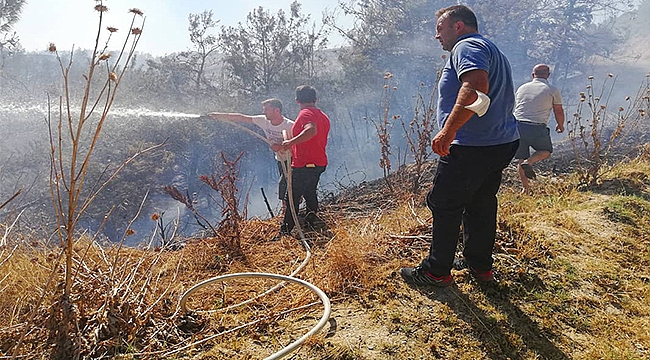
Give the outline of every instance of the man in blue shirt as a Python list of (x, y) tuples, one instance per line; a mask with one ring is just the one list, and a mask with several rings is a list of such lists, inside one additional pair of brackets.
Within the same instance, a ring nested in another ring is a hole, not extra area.
[(432, 140), (432, 150), (440, 156), (432, 189), (427, 196), (427, 204), (433, 215), (433, 236), (428, 257), (415, 267), (402, 268), (400, 273), (407, 283), (417, 285), (449, 286), (453, 281), (451, 274), (460, 226), (462, 222), (464, 244), (463, 257), (473, 276), (481, 282), (493, 282), (492, 255), (496, 230), (497, 200), (496, 195), (501, 183), (503, 169), (511, 162), (518, 147), (519, 137), (516, 120), (513, 115), (514, 91), (510, 65), (506, 57), (494, 44), (479, 34), (476, 16), (467, 6), (457, 5), (437, 10), (436, 38), (440, 41), (443, 49), (452, 52), (439, 80), (437, 118), (441, 129)]

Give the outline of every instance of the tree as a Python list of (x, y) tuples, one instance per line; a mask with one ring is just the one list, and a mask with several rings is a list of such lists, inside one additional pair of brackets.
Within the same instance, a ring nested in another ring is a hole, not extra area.
[(140, 80), (139, 87), (134, 94), (151, 94), (147, 102), (151, 102), (153, 98), (162, 102), (161, 105), (173, 103), (190, 107), (196, 104), (192, 104), (194, 97), (191, 90), (193, 83), (190, 69), (187, 63), (178, 61), (176, 54), (172, 54), (161, 57), (157, 60), (153, 59), (146, 60), (147, 67), (140, 75)]
[[(391, 113), (408, 117), (413, 110), (412, 104), (415, 93), (422, 83), (430, 86), (435, 83), (436, 73), (443, 63), (441, 57), (442, 51), (435, 38), (435, 11), (449, 3), (436, 0), (361, 0), (352, 2), (339, 2), (345, 14), (355, 19), (352, 28), (345, 29), (337, 25), (332, 17), (326, 18), (326, 22), (349, 40), (350, 46), (339, 51), (339, 60), (344, 67), (343, 86), (356, 94), (365, 94), (356, 98), (342, 99), (341, 104), (349, 107), (350, 118), (366, 118), (381, 117), (381, 105), (377, 108), (374, 102), (368, 102), (368, 94), (377, 94), (383, 87), (382, 78), (386, 72), (392, 73), (394, 85), (403, 91), (392, 91)], [(395, 140), (394, 147), (398, 148), (403, 145), (401, 136), (392, 136)]]
[[(631, 7), (631, 0), (616, 2), (604, 0), (525, 0), (514, 2), (507, 0), (497, 0), (489, 1), (469, 0), (464, 2), (473, 9), (478, 19), (480, 33), (494, 41), (510, 60), (515, 81), (519, 82), (529, 78), (530, 70), (534, 64), (544, 62), (550, 64), (555, 74), (554, 80), (559, 83), (585, 72), (590, 60), (599, 57), (608, 57), (622, 41), (624, 34), (613, 27), (615, 17)], [(435, 11), (451, 4), (436, 0), (368, 0), (342, 1), (338, 3), (345, 14), (354, 18), (354, 25), (348, 29), (337, 26), (330, 16), (327, 23), (348, 39), (351, 46), (342, 55), (341, 59), (349, 86), (360, 87), (357, 91), (363, 91), (369, 87), (376, 88), (384, 71), (390, 71), (400, 83), (401, 88), (415, 89), (420, 81), (431, 84), (434, 80), (435, 69), (439, 67), (439, 56), (442, 52), (435, 39)], [(399, 107), (400, 100), (393, 103)]]
[(314, 22), (310, 30), (306, 30), (298, 33), (296, 39), (294, 39), (294, 55), (296, 59), (296, 66), (293, 67), (296, 78), (303, 79), (303, 83), (312, 85), (318, 76), (318, 69), (322, 68), (325, 61), (324, 57), (320, 53), (326, 46), (328, 42), (327, 35), (328, 33), (322, 25), (319, 29)]
[[(295, 0), (291, 5), (289, 16), (281, 9), (274, 15), (260, 6), (248, 14), (245, 25), (240, 23), (237, 27), (228, 27), (223, 29), (220, 37), (227, 67), (245, 94), (261, 95), (268, 96), (277, 88), (287, 85), (287, 83), (308, 82), (310, 76), (314, 75), (313, 63), (316, 50), (324, 47), (326, 42), (325, 33), (314, 29), (310, 32), (304, 29), (310, 18), (300, 13), (300, 4)], [(308, 69), (305, 74), (304, 68)]]
[(587, 59), (595, 55), (606, 56), (617, 42), (611, 41), (618, 38), (611, 28), (595, 22), (597, 18), (606, 21), (631, 8), (631, 1), (627, 0), (616, 2), (604, 0), (524, 0), (514, 3), (507, 0), (498, 0), (487, 2), (472, 0), (466, 3), (473, 8), (479, 18), (479, 25), (483, 34), (495, 40), (502, 51), (508, 55), (515, 73), (528, 77), (532, 64), (543, 62), (553, 65), (557, 80), (570, 78), (573, 74), (582, 72)]
[(12, 54), (15, 50), (19, 48), (19, 38), (15, 32), (11, 33), (12, 27), (20, 18), (22, 8), (26, 0), (0, 0), (0, 70), (3, 66), (5, 57)]
[(205, 78), (206, 67), (209, 63), (209, 58), (218, 48), (218, 37), (209, 33), (209, 30), (215, 28), (220, 20), (213, 20), (213, 12), (210, 10), (206, 10), (199, 14), (189, 14), (188, 18), (189, 22), (188, 30), (190, 35), (190, 39), (195, 48), (190, 51), (182, 52), (178, 55), (178, 59), (187, 66), (187, 69), (193, 74), (196, 97), (200, 96), (202, 85), (214, 90), (210, 84)]
[[(328, 24), (350, 41), (351, 48), (345, 57), (341, 59), (344, 64), (358, 67), (360, 62), (367, 62), (372, 64), (374, 75), (380, 75), (387, 71), (393, 73), (397, 79), (403, 82), (409, 79), (418, 84), (421, 80), (435, 76), (435, 71), (432, 67), (441, 51), (435, 39), (435, 11), (448, 3), (441, 1), (419, 0), (361, 0), (350, 3), (339, 2), (345, 14), (355, 18), (354, 25), (349, 29), (344, 29), (336, 25), (334, 19), (330, 17), (326, 19)], [(381, 76), (374, 76), (380, 80)]]
[[(359, 121), (355, 119), (383, 119), (386, 115), (386, 107), (383, 100), (379, 100), (378, 92), (386, 93), (387, 85), (390, 89), (390, 111), (393, 116), (400, 115), (404, 118), (410, 118), (413, 111), (413, 99), (423, 83), (429, 86), (435, 83), (436, 73), (443, 63), (441, 57), (442, 51), (435, 38), (435, 10), (447, 6), (449, 2), (425, 0), (360, 0), (351, 2), (339, 2), (344, 14), (354, 18), (353, 27), (346, 29), (337, 25), (333, 16), (326, 17), (326, 23), (348, 39), (350, 46), (338, 51), (343, 70), (343, 86), (356, 96), (347, 96), (339, 100), (339, 106), (346, 107), (351, 124), (348, 132), (354, 135), (356, 131), (370, 131), (372, 127), (363, 128), (362, 124), (367, 125), (369, 121)], [(398, 152), (405, 143), (403, 137), (395, 132), (402, 129), (393, 127), (391, 140), (392, 151)], [(392, 84), (381, 83), (386, 73), (391, 73)], [(382, 141), (391, 134), (384, 131), (377, 134)]]

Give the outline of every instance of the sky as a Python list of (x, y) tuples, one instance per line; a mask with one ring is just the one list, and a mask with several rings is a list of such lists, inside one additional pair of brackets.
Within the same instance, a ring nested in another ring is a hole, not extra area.
[[(137, 50), (157, 56), (190, 49), (191, 45), (188, 33), (188, 14), (213, 10), (213, 19), (220, 20), (219, 25), (234, 26), (239, 22), (245, 23), (246, 15), (260, 5), (274, 14), (282, 8), (288, 14), (292, 0), (103, 0), (104, 5), (110, 10), (105, 14), (103, 25), (119, 28), (117, 35), (121, 34), (119, 30), (128, 29), (132, 16), (127, 11), (132, 8), (137, 8), (143, 11), (146, 18), (143, 34)], [(27, 0), (22, 12), (21, 19), (13, 27), (19, 37), (22, 46), (28, 51), (46, 50), (50, 43), (54, 43), (60, 51), (75, 48), (92, 48), (97, 30), (98, 13), (93, 9), (98, 2), (91, 0)], [(298, 0), (302, 5), (302, 14), (311, 14), (311, 19), (320, 24), (324, 10), (334, 11), (339, 0)], [(330, 42), (334, 45), (340, 45), (342, 38), (331, 35)], [(344, 17), (338, 17), (344, 22)]]

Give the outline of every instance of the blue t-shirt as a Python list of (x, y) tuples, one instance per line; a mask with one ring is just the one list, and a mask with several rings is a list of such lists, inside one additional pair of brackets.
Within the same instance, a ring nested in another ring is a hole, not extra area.
[(508, 143), (519, 139), (517, 124), (513, 114), (515, 99), (510, 65), (504, 54), (498, 49), (496, 45), (479, 34), (474, 33), (461, 36), (451, 51), (451, 55), (441, 75), (438, 88), (438, 98), (437, 117), (440, 128), (442, 128), (452, 110), (461, 86), (460, 76), (468, 71), (480, 69), (488, 72), (489, 89), (487, 94), (491, 101), (488, 111), (481, 117), (475, 114), (458, 130), (453, 144), (468, 146), (490, 146)]

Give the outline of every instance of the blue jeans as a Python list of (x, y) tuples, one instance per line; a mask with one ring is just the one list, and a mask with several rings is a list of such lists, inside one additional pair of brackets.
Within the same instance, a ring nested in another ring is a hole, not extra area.
[[(315, 213), (318, 211), (317, 186), (321, 175), (325, 170), (326, 166), (317, 166), (313, 167), (292, 168), (292, 193), (293, 201), (297, 214), (301, 197), (305, 200), (307, 211)], [(281, 232), (289, 232), (294, 228), (295, 223), (288, 203), (285, 210), (284, 219), (281, 228)], [(289, 201), (289, 195), (287, 191), (286, 200)]]
[(495, 240), (497, 211), (497, 193), (501, 184), (502, 172), (512, 160), (519, 144), (519, 140), (509, 143), (492, 146), (476, 147), (452, 145), (448, 156), (440, 158), (433, 185), (427, 196), (427, 204), (433, 215), (433, 233), (429, 255), (421, 262), (424, 269), (437, 276), (445, 276), (450, 274), (459, 237), (460, 224), (463, 225), (464, 256), (468, 266), (477, 271), (486, 271), (491, 269), (493, 264), (492, 253)]

